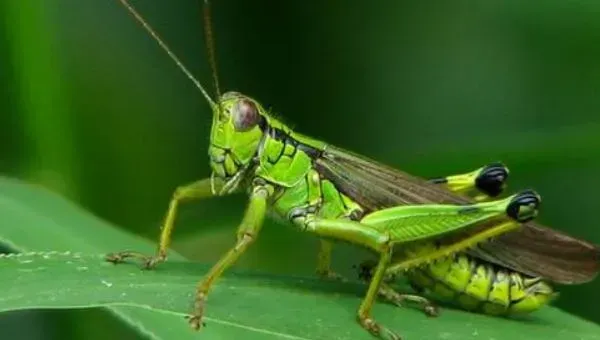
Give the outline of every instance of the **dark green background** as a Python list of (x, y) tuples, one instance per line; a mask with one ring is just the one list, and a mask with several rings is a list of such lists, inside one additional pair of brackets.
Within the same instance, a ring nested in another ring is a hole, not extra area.
[[(468, 171), (490, 161), (503, 160), (511, 169), (510, 190), (534, 187), (544, 196), (540, 222), (600, 244), (597, 192), (600, 188), (600, 4), (593, 1), (416, 2), (386, 1), (214, 1), (213, 5), (217, 55), (222, 90), (238, 90), (256, 98), (297, 130), (425, 177)], [(108, 220), (155, 240), (173, 188), (182, 183), (208, 176), (207, 150), (211, 113), (199, 93), (117, 1), (0, 1), (0, 172), (47, 185)], [(230, 197), (184, 207), (172, 247), (198, 261), (215, 261), (232, 243), (236, 224), (244, 208), (244, 197)], [(138, 9), (206, 86), (211, 84), (202, 31), (201, 8), (197, 1), (134, 1)], [(14, 339), (45, 339), (126, 337), (132, 334), (99, 311), (18, 313), (0, 318), (0, 328)], [(297, 275), (312, 275), (316, 254), (315, 239), (271, 222), (239, 266)], [(599, 323), (600, 281), (561, 289), (562, 295), (555, 305)], [(364, 253), (342, 246), (334, 253), (336, 268), (345, 273)]]

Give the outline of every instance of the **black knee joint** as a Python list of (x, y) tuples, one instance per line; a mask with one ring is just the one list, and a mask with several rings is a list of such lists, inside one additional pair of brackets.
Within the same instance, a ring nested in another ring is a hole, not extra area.
[(475, 181), (475, 185), (478, 190), (482, 192), (491, 197), (495, 197), (499, 195), (503, 190), (507, 179), (509, 174), (507, 167), (501, 163), (497, 162), (486, 165), (477, 177)]
[(507, 215), (512, 218), (519, 222), (525, 223), (533, 219), (537, 214), (541, 201), (541, 197), (533, 190), (525, 190), (516, 195), (511, 201), (508, 206), (506, 210)]

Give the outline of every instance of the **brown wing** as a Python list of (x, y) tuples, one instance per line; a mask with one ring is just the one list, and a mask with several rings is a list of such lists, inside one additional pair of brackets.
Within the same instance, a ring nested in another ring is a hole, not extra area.
[(600, 268), (600, 251), (597, 246), (551, 229), (529, 222), (520, 229), (514, 232), (505, 234), (498, 238), (482, 244), (466, 251), (468, 254), (531, 276), (541, 276), (558, 283), (571, 284), (588, 282), (595, 278)]
[(355, 200), (368, 210), (372, 211), (399, 205), (436, 203), (461, 204), (469, 204), (474, 201), (453, 193), (437, 185), (430, 183), (423, 179), (381, 164), (374, 161), (328, 145), (320, 157), (315, 160), (315, 168), (324, 176), (333, 182), (339, 190)]
[[(473, 256), (531, 276), (541, 276), (558, 283), (582, 283), (593, 279), (600, 268), (600, 252), (597, 246), (566, 235), (555, 230), (527, 222), (519, 231), (505, 234), (468, 251)], [(325, 177), (334, 183), (339, 190), (370, 211), (401, 205), (438, 203), (447, 204), (469, 204), (475, 202), (468, 198), (451, 192), (441, 186), (430, 183), (426, 180), (406, 173), (329, 145), (315, 161), (315, 168)]]

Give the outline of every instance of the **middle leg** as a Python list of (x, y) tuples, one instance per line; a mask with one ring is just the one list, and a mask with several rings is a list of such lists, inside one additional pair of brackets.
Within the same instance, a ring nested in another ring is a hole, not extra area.
[(319, 277), (325, 279), (337, 280), (342, 281), (347, 281), (343, 276), (331, 270), (331, 262), (332, 242), (324, 239), (320, 239), (320, 247), (318, 255), (317, 267), (316, 272)]

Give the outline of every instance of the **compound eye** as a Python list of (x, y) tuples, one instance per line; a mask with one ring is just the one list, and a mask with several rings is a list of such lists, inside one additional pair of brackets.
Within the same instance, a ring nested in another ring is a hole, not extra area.
[(233, 121), (236, 131), (242, 132), (247, 131), (251, 129), (258, 123), (259, 119), (259, 115), (258, 110), (255, 104), (251, 101), (247, 99), (240, 99), (236, 104), (233, 110)]

